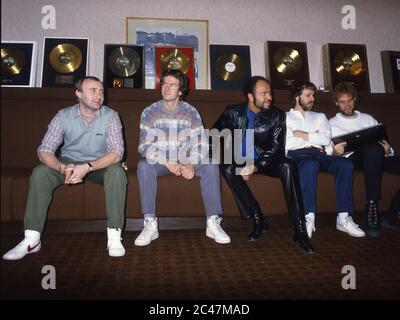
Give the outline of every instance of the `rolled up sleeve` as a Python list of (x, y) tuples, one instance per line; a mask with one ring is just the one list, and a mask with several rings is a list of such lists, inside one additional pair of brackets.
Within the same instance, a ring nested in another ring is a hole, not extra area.
[(124, 144), (122, 132), (122, 124), (119, 117), (118, 113), (114, 113), (116, 114), (109, 120), (109, 126), (107, 132), (107, 152), (111, 152), (116, 153), (119, 155), (120, 159), (122, 159), (124, 152)]

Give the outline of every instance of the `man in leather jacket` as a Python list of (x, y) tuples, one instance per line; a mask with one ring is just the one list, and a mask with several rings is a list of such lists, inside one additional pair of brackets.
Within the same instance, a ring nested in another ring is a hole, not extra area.
[[(244, 93), (248, 100), (240, 105), (228, 106), (212, 127), (221, 131), (227, 129), (232, 132), (236, 130), (241, 130), (241, 141), (236, 140), (227, 148), (234, 154), (242, 146), (242, 155), (248, 160), (245, 165), (239, 164), (236, 158), (232, 163), (221, 162), (220, 166), (221, 172), (233, 193), (241, 215), (243, 219), (254, 218), (253, 229), (248, 238), (251, 241), (259, 240), (263, 232), (268, 228), (268, 223), (261, 210), (259, 205), (245, 181), (250, 180), (253, 174), (263, 174), (273, 177), (279, 177), (282, 181), (285, 198), (289, 213), (289, 217), (294, 229), (294, 242), (308, 253), (313, 253), (315, 250), (306, 230), (304, 212), (297, 169), (291, 159), (285, 156), (285, 134), (286, 130), (285, 119), (285, 112), (272, 105), (272, 93), (269, 81), (260, 76), (255, 76), (248, 81), (244, 89)], [(248, 143), (254, 136), (254, 146)], [(247, 137), (253, 134), (253, 137)]]

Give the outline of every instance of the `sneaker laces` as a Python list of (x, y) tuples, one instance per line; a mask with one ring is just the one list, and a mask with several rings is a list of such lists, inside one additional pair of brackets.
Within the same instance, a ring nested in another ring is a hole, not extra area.
[(153, 225), (155, 225), (155, 219), (145, 219), (144, 222), (144, 227), (140, 235), (140, 237), (145, 237), (149, 236), (150, 233), (154, 231), (151, 229), (157, 228)]
[(360, 229), (358, 224), (355, 223), (351, 216), (347, 216), (342, 222), (343, 222), (343, 226), (344, 224), (347, 228), (349, 226), (354, 229)]
[(208, 219), (211, 221), (211, 226), (215, 227), (217, 229), (218, 233), (224, 233), (226, 232), (222, 229), (221, 225), (222, 217), (218, 217), (216, 218), (212, 218)]

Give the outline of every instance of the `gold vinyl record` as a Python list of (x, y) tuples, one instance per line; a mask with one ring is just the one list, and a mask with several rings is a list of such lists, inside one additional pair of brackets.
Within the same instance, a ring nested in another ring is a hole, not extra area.
[(349, 75), (356, 76), (363, 72), (363, 65), (360, 57), (357, 53), (349, 51), (339, 51), (334, 57), (334, 67), (337, 73), (344, 75)]
[(16, 75), (21, 73), (26, 63), (26, 58), (24, 53), (20, 50), (2, 48), (1, 51), (1, 73), (3, 74)]
[(50, 64), (54, 70), (60, 73), (71, 73), (76, 70), (81, 66), (83, 58), (82, 53), (80, 49), (74, 45), (69, 43), (63, 43), (59, 44), (52, 49), (49, 55)]
[(232, 53), (225, 53), (217, 58), (215, 64), (215, 68), (218, 75), (225, 81), (239, 80), (244, 74), (245, 70), (244, 64), (242, 60), (239, 55)]
[(189, 71), (190, 65), (190, 60), (188, 56), (178, 49), (173, 49), (161, 54), (159, 59), (161, 68), (163, 71), (167, 70), (176, 69), (180, 71), (185, 74)]
[(284, 74), (289, 74), (293, 73), (298, 72), (302, 69), (303, 63), (302, 59), (298, 51), (294, 49), (286, 47), (283, 47), (278, 49), (275, 53), (273, 57), (273, 63), (278, 72)]
[(134, 50), (128, 47), (118, 47), (112, 51), (108, 59), (108, 65), (112, 72), (117, 75), (123, 77), (127, 77), (131, 76), (136, 73), (140, 66), (141, 60), (139, 54)]

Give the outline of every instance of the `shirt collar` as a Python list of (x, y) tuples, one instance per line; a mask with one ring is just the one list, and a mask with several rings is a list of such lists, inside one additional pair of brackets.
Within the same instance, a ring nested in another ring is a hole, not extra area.
[[(74, 113), (76, 118), (80, 117), (80, 118), (84, 119), (83, 118), (80, 112), (79, 104), (75, 104), (74, 107)], [(100, 108), (96, 113), (96, 114), (93, 119), (93, 120), (97, 118), (101, 115), (101, 109), (103, 108)]]

